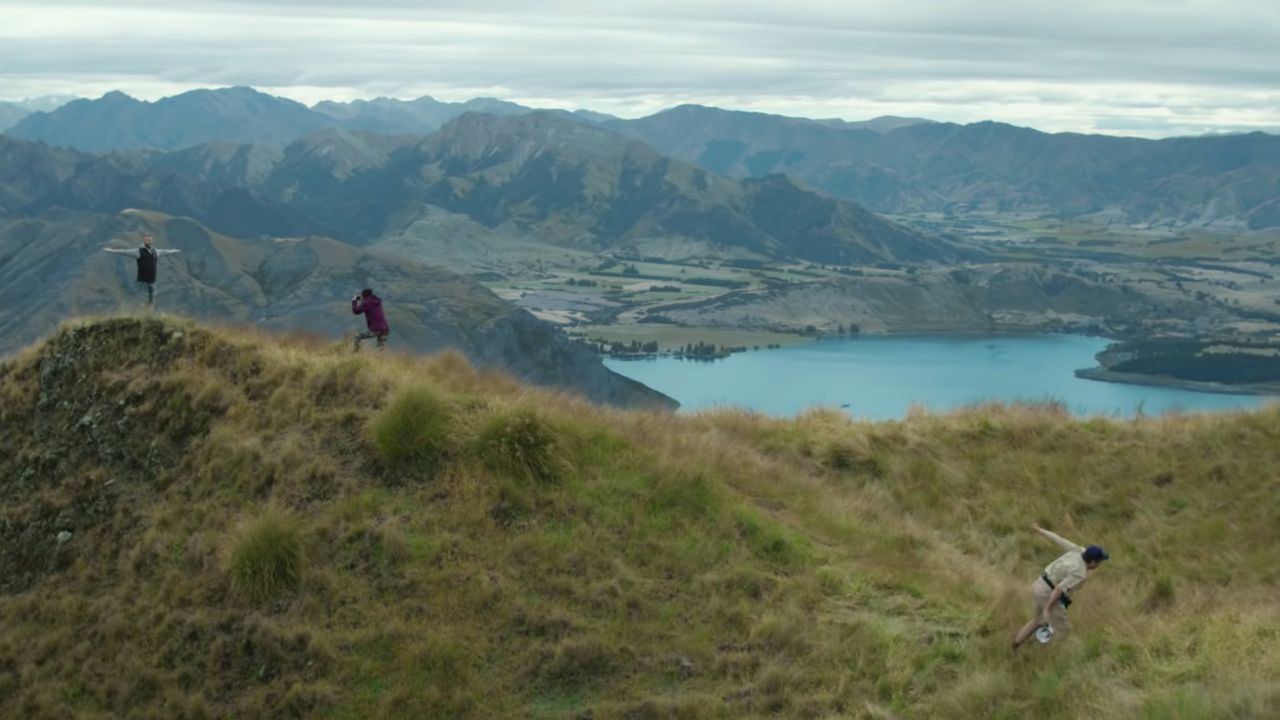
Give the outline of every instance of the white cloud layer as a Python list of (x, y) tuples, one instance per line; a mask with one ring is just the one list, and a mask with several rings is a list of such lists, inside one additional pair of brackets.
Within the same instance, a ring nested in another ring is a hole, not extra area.
[(0, 100), (61, 93), (95, 96), (116, 88), (148, 100), (197, 87), (250, 85), (307, 102), (383, 95), (406, 98), (427, 94), (452, 101), (486, 94), (538, 106), (582, 107), (633, 117), (685, 102), (796, 115), (861, 119), (887, 113), (961, 122), (994, 119), (1046, 129), (1156, 136), (1280, 128), (1280, 2), (1267, 0), (795, 0), (788, 2), (701, 0), (633, 2), (590, 0), (500, 0), (493, 2), (374, 0), (360, 4), (324, 0), (248, 2), (101, 0), (0, 2)]

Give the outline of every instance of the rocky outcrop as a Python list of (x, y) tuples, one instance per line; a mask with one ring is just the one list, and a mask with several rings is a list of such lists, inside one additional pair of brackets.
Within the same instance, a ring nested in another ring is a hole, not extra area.
[(468, 354), (477, 364), (494, 366), (536, 383), (576, 391), (597, 402), (628, 407), (673, 409), (679, 406), (676, 401), (644, 385), (605, 368), (594, 350), (557, 332), (549, 332), (545, 323), (522, 309), (492, 319), (479, 327), (479, 343)]

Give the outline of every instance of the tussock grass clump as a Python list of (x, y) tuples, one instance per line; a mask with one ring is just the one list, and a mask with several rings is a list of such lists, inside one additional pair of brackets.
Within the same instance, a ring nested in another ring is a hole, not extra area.
[(546, 682), (570, 686), (579, 686), (586, 685), (607, 675), (618, 667), (626, 654), (597, 637), (587, 636), (563, 640), (556, 648), (553, 655), (541, 668), (542, 679)]
[(529, 406), (515, 406), (498, 411), (481, 426), (474, 443), (475, 452), (483, 464), (493, 472), (508, 477), (542, 483), (554, 482), (564, 473), (566, 465), (562, 453), (557, 431), (546, 418)]
[(448, 399), (431, 385), (414, 385), (403, 390), (374, 418), (371, 429), (374, 442), (383, 460), (396, 469), (411, 472), (431, 472), (441, 464), (448, 452), (453, 410)]
[(288, 591), (296, 589), (300, 583), (303, 561), (303, 538), (299, 523), (278, 510), (271, 508), (239, 530), (231, 550), (230, 569), (232, 589), (242, 596), (256, 602), (266, 600)]

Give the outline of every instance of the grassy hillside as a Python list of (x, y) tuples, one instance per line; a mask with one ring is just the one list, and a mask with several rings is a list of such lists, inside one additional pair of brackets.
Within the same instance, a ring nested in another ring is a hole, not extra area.
[[(879, 424), (856, 423), (831, 410), (780, 421), (735, 411), (688, 416), (606, 410), (474, 371), (456, 354), (422, 360), (350, 355), (333, 346), (203, 329), (192, 324), (129, 318), (74, 324), (0, 367), (0, 717), (655, 718), (826, 717), (899, 718), (1253, 718), (1280, 714), (1280, 536), (1280, 410), (1218, 417), (1077, 421), (1055, 408), (990, 408)], [(1100, 542), (1114, 556), (1077, 596), (1071, 636), (1011, 657), (1007, 639), (1025, 618), (1027, 586), (1056, 552), (1027, 529), (1037, 521), (1081, 542)]]

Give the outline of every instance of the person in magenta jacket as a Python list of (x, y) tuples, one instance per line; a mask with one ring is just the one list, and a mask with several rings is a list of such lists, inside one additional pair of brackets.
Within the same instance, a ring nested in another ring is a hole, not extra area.
[(364, 314), (366, 319), (367, 331), (356, 334), (354, 342), (354, 351), (359, 352), (362, 339), (376, 339), (377, 348), (381, 350), (385, 347), (390, 330), (383, 311), (381, 299), (373, 293), (372, 289), (364, 288), (358, 296), (352, 298), (352, 314)]

